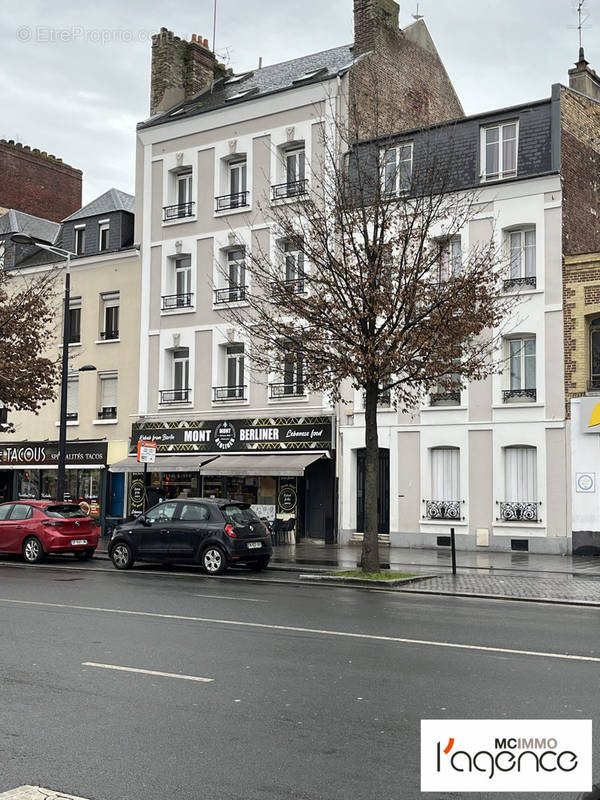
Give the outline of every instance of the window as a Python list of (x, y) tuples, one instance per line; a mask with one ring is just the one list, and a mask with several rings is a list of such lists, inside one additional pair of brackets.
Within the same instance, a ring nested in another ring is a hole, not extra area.
[(180, 516), (180, 521), (206, 521), (210, 519), (210, 512), (206, 506), (198, 504), (187, 503), (182, 505)]
[(299, 197), (307, 193), (308, 182), (306, 172), (306, 152), (303, 144), (291, 146), (281, 147), (277, 170), (280, 182), (272, 188), (272, 200)]
[(9, 517), (10, 520), (25, 520), (31, 518), (33, 514), (31, 506), (20, 504), (16, 504), (12, 506), (12, 510)]
[(538, 498), (537, 493), (537, 451), (535, 447), (527, 446), (511, 446), (504, 449), (505, 487), (505, 499), (500, 504), (500, 516), (503, 521), (537, 521)]
[(286, 183), (290, 186), (299, 182), (304, 182), (306, 175), (306, 156), (304, 147), (299, 149), (289, 150), (285, 152)]
[(78, 421), (79, 386), (79, 375), (69, 375), (67, 383), (67, 421)]
[(117, 419), (117, 405), (118, 383), (118, 376), (114, 373), (105, 373), (100, 375), (100, 409), (98, 415), (98, 419)]
[(226, 347), (226, 372), (228, 393), (228, 397), (233, 398), (238, 398), (243, 396), (244, 380), (244, 344), (233, 344)]
[(245, 252), (242, 248), (237, 250), (229, 251), (227, 255), (228, 269), (228, 280), (229, 300), (245, 300), (245, 294), (246, 269), (245, 264)]
[(299, 345), (289, 349), (284, 358), (283, 363), (283, 379), (282, 394), (285, 396), (304, 396), (304, 380), (303, 376), (304, 368), (304, 359)]
[(510, 388), (504, 392), (504, 400), (517, 399), (536, 400), (536, 339), (533, 337), (508, 339), (509, 376)]
[(530, 285), (536, 287), (536, 232), (534, 228), (520, 230), (510, 231), (507, 238), (509, 261), (509, 279), (504, 282), (505, 289), (515, 285)]
[(286, 242), (284, 246), (285, 283), (292, 285), (295, 291), (300, 292), (304, 292), (304, 279), (305, 275), (304, 268), (304, 254), (297, 242)]
[(440, 447), (431, 449), (431, 485), (432, 499), (427, 504), (427, 517), (431, 519), (460, 519), (460, 449), (453, 447)]
[(191, 294), (191, 257), (189, 256), (175, 258), (175, 292), (177, 297), (184, 299)]
[(487, 127), (482, 130), (482, 159), (485, 169), (482, 176), (484, 180), (492, 180), (515, 177), (517, 173), (517, 122), (511, 122), (491, 127)]
[(410, 143), (391, 148), (385, 150), (383, 156), (383, 164), (384, 194), (392, 196), (408, 191), (410, 188), (412, 177), (413, 145)]
[(181, 395), (185, 392), (185, 397), (182, 396), (178, 399), (187, 399), (187, 393), (189, 389), (189, 348), (181, 348), (173, 351), (173, 389)]
[(192, 169), (188, 167), (183, 169), (173, 170), (169, 172), (169, 184), (168, 193), (171, 205), (168, 205), (163, 208), (163, 221), (167, 222), (191, 216), (193, 213), (193, 176)]
[(177, 203), (180, 207), (185, 207), (192, 202), (192, 172), (191, 169), (178, 174), (176, 179), (177, 195)]
[(439, 281), (440, 283), (452, 277), (456, 277), (461, 273), (462, 267), (462, 249), (460, 237), (454, 237), (444, 240), (440, 243), (439, 266)]
[(174, 519), (177, 508), (177, 503), (166, 502), (158, 505), (145, 514), (145, 520), (150, 523), (155, 523), (168, 522)]
[(99, 251), (104, 251), (109, 249), (109, 237), (110, 225), (108, 221), (99, 223), (99, 227), (98, 248)]
[(229, 163), (229, 192), (231, 196), (231, 208), (246, 204), (247, 180), (247, 164), (245, 160), (236, 161)]
[(119, 338), (119, 316), (120, 292), (101, 294), (102, 306), (102, 323), (104, 328), (101, 332), (101, 339), (106, 340), (114, 340)]
[(85, 225), (75, 226), (75, 253), (78, 255), (83, 255), (85, 251)]
[(589, 325), (590, 339), (589, 347), (590, 357), (590, 380), (589, 389), (600, 389), (600, 317), (592, 320)]
[(81, 341), (81, 307), (82, 303), (81, 298), (71, 298), (69, 305), (69, 344), (79, 344)]

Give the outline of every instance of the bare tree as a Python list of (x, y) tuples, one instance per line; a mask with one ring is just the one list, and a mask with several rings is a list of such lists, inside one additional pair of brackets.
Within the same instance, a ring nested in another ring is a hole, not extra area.
[[(55, 398), (60, 359), (48, 357), (49, 344), (54, 341), (56, 334), (56, 309), (54, 285), (57, 271), (50, 269), (41, 274), (27, 276), (0, 270), (0, 405), (14, 411), (28, 411), (37, 412), (43, 404)], [(14, 426), (9, 420), (2, 430), (14, 433)]]
[[(454, 243), (477, 213), (477, 193), (452, 191), (454, 164), (451, 127), (432, 129), (421, 137), (418, 153), (403, 149), (402, 135), (381, 137), (357, 143), (349, 141), (345, 131), (364, 128), (353, 118), (354, 124), (323, 132), (318, 164), (312, 163), (309, 193), (300, 188), (291, 203), (265, 205), (271, 240), (268, 246), (255, 245), (246, 256), (246, 270), (250, 277), (249, 309), (233, 308), (224, 313), (252, 342), (250, 357), (261, 371), (301, 375), (302, 385), (340, 400), (345, 383), (364, 394), (366, 461), (365, 474), (365, 520), (362, 559), (363, 572), (379, 570), (377, 495), (378, 451), (377, 409), (382, 393), (391, 394), (395, 405), (402, 410), (417, 410), (428, 392), (457, 390), (467, 380), (479, 380), (499, 368), (493, 356), (507, 311), (514, 299), (502, 294), (503, 260), (493, 240), (470, 242), (468, 252), (459, 252)], [(370, 128), (378, 123), (374, 114)]]

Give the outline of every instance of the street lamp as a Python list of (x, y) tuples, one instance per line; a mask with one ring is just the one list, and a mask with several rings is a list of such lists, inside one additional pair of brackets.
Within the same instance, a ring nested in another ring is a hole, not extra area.
[[(71, 257), (76, 254), (64, 249), (54, 246), (51, 242), (24, 234), (13, 234), (10, 239), (17, 244), (33, 245), (50, 252), (66, 257), (66, 269), (64, 298), (61, 385), (58, 460), (57, 493), (57, 501), (64, 501), (66, 460), (67, 423), (68, 356), (70, 333), (70, 267)], [(90, 369), (92, 365), (86, 365), (86, 369)]]

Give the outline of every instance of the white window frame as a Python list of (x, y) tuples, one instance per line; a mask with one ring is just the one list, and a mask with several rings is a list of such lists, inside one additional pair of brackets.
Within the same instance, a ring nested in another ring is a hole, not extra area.
[(539, 502), (537, 474), (537, 450), (536, 446), (515, 445), (503, 447), (505, 487), (504, 502), (514, 502), (535, 503)]
[[(296, 283), (296, 292), (301, 293), (306, 290), (304, 281), (306, 277), (306, 255), (303, 250), (299, 247), (291, 240), (285, 240), (281, 243), (282, 257), (282, 270), (284, 283)], [(292, 260), (294, 267), (290, 269)]]
[[(303, 142), (293, 146), (283, 149), (283, 171), (285, 180), (283, 182), (289, 185), (302, 181), (306, 179), (306, 148)], [(290, 159), (297, 159), (293, 170), (293, 175), (289, 175), (291, 171), (290, 164)]]
[[(104, 252), (109, 250), (110, 228), (110, 220), (103, 220), (98, 223), (98, 252)], [(106, 234), (106, 245), (104, 248), (102, 245), (103, 234)]]
[(74, 228), (74, 251), (76, 255), (85, 255), (85, 238), (86, 240), (85, 231), (85, 224), (80, 225), (76, 225)]
[[(182, 255), (176, 255), (173, 259), (173, 294), (178, 296), (182, 295), (191, 294), (192, 278), (192, 274), (191, 255)], [(179, 280), (181, 276), (184, 291), (179, 291)]]
[[(175, 174), (175, 195), (176, 201), (175, 205), (182, 206), (193, 202), (192, 194), (193, 192), (193, 169), (190, 167), (181, 170)], [(183, 195), (186, 199), (182, 199), (182, 186), (183, 188)]]
[[(248, 162), (246, 157), (244, 156), (229, 161), (227, 168), (227, 186), (229, 195), (247, 193)], [(239, 177), (237, 178), (239, 185), (236, 192), (233, 191), (234, 175), (237, 171)]]
[(77, 420), (69, 420), (69, 422), (79, 422), (79, 375), (76, 371), (75, 373), (70, 373), (67, 378), (67, 414), (77, 414)]
[(451, 446), (438, 446), (430, 449), (431, 489), (431, 500), (435, 502), (460, 502), (460, 448)]
[(536, 278), (537, 239), (535, 226), (525, 226), (518, 229), (511, 229), (506, 231), (506, 240), (509, 275), (509, 280), (519, 280), (525, 278)]
[(439, 270), (439, 274), (438, 278), (440, 282), (447, 280), (451, 277), (458, 277), (462, 271), (463, 265), (462, 243), (460, 236), (453, 236), (440, 241)]
[[(392, 147), (382, 148), (380, 155), (382, 167), (381, 181), (384, 196), (391, 197), (406, 194), (410, 189), (413, 171), (413, 142), (404, 142)], [(388, 167), (393, 165), (393, 173), (390, 169), (388, 175)]]
[[(191, 390), (190, 381), (190, 351), (188, 347), (180, 347), (172, 350), (171, 360), (172, 362), (172, 387), (173, 391)], [(183, 356), (183, 351), (187, 351), (187, 355)], [(179, 383), (182, 385), (177, 385)]]
[(109, 329), (108, 324), (108, 310), (112, 308), (117, 308), (117, 320), (120, 326), (120, 291), (114, 291), (101, 294), (102, 308), (102, 333), (112, 332), (117, 334), (117, 336), (113, 338), (104, 338), (104, 341), (114, 341), (119, 340), (120, 335), (120, 331), (119, 327)]
[[(106, 408), (113, 408), (118, 409), (118, 371), (110, 371), (99, 373), (98, 377), (100, 382), (99, 389), (99, 409), (102, 413)], [(110, 404), (105, 401), (106, 386), (109, 381), (115, 383), (114, 394), (114, 404)]]
[[(81, 344), (81, 339), (82, 317), (81, 313), (82, 309), (82, 297), (70, 297), (69, 302), (69, 312), (79, 310), (79, 339), (76, 341), (70, 341), (68, 345), (77, 345)], [(72, 334), (72, 326), (70, 326), (70, 337)]]
[[(508, 381), (508, 387), (509, 391), (537, 390), (537, 358), (536, 337), (533, 335), (523, 335), (515, 337), (507, 338)], [(527, 378), (531, 373), (527, 368), (527, 359), (533, 359), (533, 366), (534, 386), (525, 385), (529, 382)], [(533, 342), (533, 353), (527, 352), (529, 343)], [(518, 371), (513, 369), (513, 363), (517, 363)], [(517, 383), (520, 385), (513, 385), (513, 382)], [(513, 378), (519, 378), (514, 382)]]
[[(229, 388), (244, 386), (245, 370), (246, 370), (245, 359), (245, 345), (241, 342), (233, 342), (225, 345), (225, 376), (224, 385)], [(230, 375), (230, 363), (234, 363), (234, 368), (235, 382), (231, 384), (229, 379)]]
[[(519, 136), (519, 120), (513, 120), (515, 119), (487, 125), (481, 127), (481, 143), (480, 148), (481, 170), (481, 180), (484, 182), (490, 181), (503, 180), (516, 177), (518, 172)], [(487, 173), (487, 151), (488, 147), (487, 136), (488, 132), (498, 130), (498, 172)], [(512, 141), (512, 138), (505, 138), (505, 129), (513, 126), (515, 127), (515, 159), (514, 168), (506, 170), (504, 166), (504, 146), (506, 141)]]

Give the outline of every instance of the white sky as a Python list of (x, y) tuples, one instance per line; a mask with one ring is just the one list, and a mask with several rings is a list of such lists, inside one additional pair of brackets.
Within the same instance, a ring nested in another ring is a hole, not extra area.
[[(84, 203), (113, 186), (133, 193), (134, 173), (135, 124), (149, 115), (150, 35), (164, 26), (189, 39), (194, 32), (212, 40), (213, 0), (199, 0), (193, 3), (182, 0), (107, 0), (92, 4), (62, 0), (25, 0), (20, 4), (11, 3), (11, 16), (4, 14), (0, 38), (0, 80), (2, 103), (0, 138), (13, 139), (50, 152), (84, 171)], [(419, 0), (419, 6), (467, 115), (550, 96), (551, 84), (568, 81), (567, 71), (578, 56), (576, 0)], [(261, 55), (265, 66), (353, 41), (352, 0), (304, 0), (293, 5), (275, 0), (218, 0), (217, 53), (227, 53), (230, 66), (237, 72), (256, 67)], [(583, 34), (587, 60), (600, 71), (600, 0), (584, 0), (589, 17)], [(411, 24), (417, 0), (401, 3), (400, 26)]]

